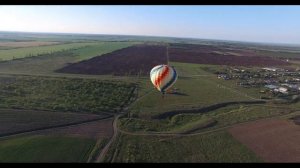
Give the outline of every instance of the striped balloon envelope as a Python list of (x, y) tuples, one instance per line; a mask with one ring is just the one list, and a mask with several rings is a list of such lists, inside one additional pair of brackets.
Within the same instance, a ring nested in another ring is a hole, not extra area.
[(172, 87), (172, 85), (176, 82), (177, 78), (178, 77), (176, 72), (174, 68), (167, 65), (156, 65), (150, 72), (150, 77), (153, 84), (160, 92), (165, 93), (168, 89)]

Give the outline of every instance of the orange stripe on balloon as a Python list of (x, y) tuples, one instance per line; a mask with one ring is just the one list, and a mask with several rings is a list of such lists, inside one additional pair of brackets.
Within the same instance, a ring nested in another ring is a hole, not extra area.
[(157, 77), (155, 81), (155, 86), (158, 87), (159, 87), (159, 85), (164, 78), (168, 75), (169, 71), (169, 67), (165, 66), (165, 68), (160, 76)]

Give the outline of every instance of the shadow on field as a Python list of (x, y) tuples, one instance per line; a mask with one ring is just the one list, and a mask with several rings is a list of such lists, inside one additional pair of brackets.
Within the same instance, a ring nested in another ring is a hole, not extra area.
[(297, 116), (290, 118), (292, 121), (293, 119), (293, 121), (296, 125), (300, 125), (300, 115), (297, 115)]
[(190, 95), (183, 93), (178, 92), (174, 93), (169, 93), (173, 95), (185, 96), (189, 96)]
[(165, 119), (169, 117), (171, 117), (178, 114), (184, 114), (191, 113), (189, 114), (198, 113), (205, 113), (214, 110), (224, 107), (229, 106), (227, 105), (244, 104), (262, 104), (266, 103), (266, 101), (260, 100), (256, 101), (243, 101), (225, 102), (219, 103), (204, 107), (193, 109), (182, 109), (169, 111), (150, 117), (153, 119)]

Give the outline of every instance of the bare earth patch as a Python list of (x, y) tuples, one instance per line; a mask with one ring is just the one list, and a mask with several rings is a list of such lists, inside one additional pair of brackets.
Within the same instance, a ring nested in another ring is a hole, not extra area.
[(170, 60), (176, 62), (190, 63), (207, 64), (218, 65), (241, 66), (284, 66), (289, 65), (289, 63), (278, 59), (266, 56), (259, 55), (255, 52), (250, 50), (228, 50), (223, 47), (209, 46), (189, 44), (172, 44), (169, 50), (169, 56)]
[(86, 123), (77, 125), (69, 126), (61, 128), (49, 129), (50, 130), (39, 131), (38, 134), (57, 135), (77, 136), (91, 138), (102, 138), (106, 137), (108, 138), (112, 136), (113, 132), (113, 127), (112, 123), (113, 119), (111, 118), (112, 119), (108, 119), (91, 122)]
[(166, 46), (152, 45), (137, 45), (134, 46), (118, 50), (111, 53), (103, 54), (102, 56), (98, 56), (93, 58), (69, 65), (61, 69), (57, 70), (57, 72), (79, 74), (105, 75), (111, 75), (111, 74), (123, 76), (124, 75), (136, 75), (138, 74), (149, 75), (150, 70), (155, 66), (161, 64), (167, 64), (166, 50)]
[(291, 121), (280, 119), (265, 119), (248, 123), (247, 123), (230, 128), (229, 131), (236, 139), (246, 145), (265, 161), (268, 162), (300, 162), (300, 126), (295, 124)]

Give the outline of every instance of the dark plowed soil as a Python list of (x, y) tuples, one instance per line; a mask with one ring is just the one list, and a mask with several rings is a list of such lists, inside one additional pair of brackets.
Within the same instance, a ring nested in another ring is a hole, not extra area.
[(101, 115), (87, 114), (74, 113), (66, 112), (56, 112), (36, 110), (28, 110), (6, 109), (0, 109), (0, 137), (5, 136), (22, 133), (33, 131), (62, 127), (75, 124), (84, 123), (84, 122), (100, 120), (106, 118), (113, 117), (110, 115), (105, 114)]
[(256, 121), (235, 126), (229, 129), (229, 132), (238, 140), (247, 146), (256, 153), (260, 157), (267, 162), (300, 162), (300, 126), (296, 125), (292, 122), (287, 120), (279, 119), (265, 119)]
[(159, 64), (167, 64), (166, 50), (166, 46), (150, 45), (138, 45), (119, 50), (100, 56), (84, 61), (72, 64), (61, 69), (56, 72), (66, 73), (85, 74), (105, 75), (109, 74), (118, 75), (135, 75), (139, 74), (145, 75), (149, 75), (151, 69), (155, 66)]
[[(263, 56), (259, 56), (254, 53), (256, 52), (246, 51), (232, 51), (224, 49), (209, 46), (189, 45), (186, 44), (174, 46), (169, 48), (170, 61), (179, 62), (191, 63), (208, 64), (222, 65), (239, 66), (265, 66), (286, 65), (290, 64), (279, 59)], [(236, 53), (236, 55), (230, 54), (232, 52)], [(216, 53), (216, 51), (219, 52), (220, 53)]]
[[(57, 72), (67, 73), (82, 74), (105, 75), (135, 75), (139, 74), (144, 75), (149, 75), (150, 70), (155, 66), (159, 64), (167, 64), (166, 46), (156, 45), (143, 45), (138, 45), (115, 51), (114, 52), (95, 57), (91, 59), (68, 65), (61, 69), (57, 70)], [(223, 47), (187, 44), (171, 44), (169, 48), (169, 61), (190, 63), (222, 65), (239, 66), (264, 66), (288, 65), (290, 64), (279, 59), (258, 55), (254, 51), (248, 50), (231, 50)]]
[(108, 138), (112, 136), (113, 132), (113, 124), (112, 126), (113, 119), (105, 119), (107, 120), (102, 120), (76, 125), (59, 128), (52, 129), (36, 132), (37, 134), (56, 135), (78, 136), (82, 137), (93, 138), (101, 138), (105, 137)]

